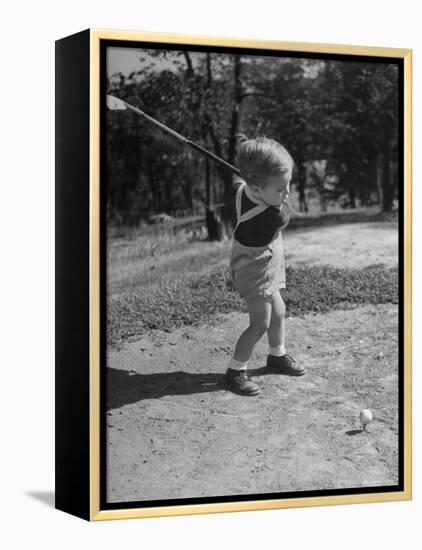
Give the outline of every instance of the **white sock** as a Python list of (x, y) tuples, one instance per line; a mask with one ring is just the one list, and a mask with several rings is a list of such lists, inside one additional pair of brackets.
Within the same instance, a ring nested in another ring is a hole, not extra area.
[(286, 353), (286, 349), (284, 345), (278, 345), (280, 346), (273, 347), (269, 346), (269, 354), (275, 356), (280, 357), (285, 355)]
[(248, 365), (248, 361), (244, 362), (239, 361), (235, 359), (232, 357), (230, 360), (228, 367), (231, 369), (236, 370), (247, 370)]

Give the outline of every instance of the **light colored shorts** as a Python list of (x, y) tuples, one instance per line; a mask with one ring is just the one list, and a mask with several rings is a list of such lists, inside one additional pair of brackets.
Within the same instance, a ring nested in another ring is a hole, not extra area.
[(276, 234), (275, 238), (267, 245), (256, 247), (245, 246), (233, 239), (232, 251), (230, 261), (230, 270), (233, 284), (240, 296), (246, 300), (256, 298), (261, 296), (265, 297), (269, 297), (276, 291), (286, 287), (284, 249), (281, 229)]

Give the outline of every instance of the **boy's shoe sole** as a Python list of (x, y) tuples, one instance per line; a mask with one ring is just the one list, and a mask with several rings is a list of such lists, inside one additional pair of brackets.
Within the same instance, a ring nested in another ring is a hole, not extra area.
[(249, 376), (246, 371), (241, 371), (237, 372), (232, 369), (228, 369), (225, 375), (225, 379), (227, 384), (229, 388), (232, 392), (240, 395), (251, 396), (258, 395), (261, 391), (260, 387), (256, 384), (250, 380)]
[(274, 373), (287, 375), (294, 376), (302, 376), (306, 374), (306, 369), (303, 367), (298, 367), (295, 360), (286, 354), (286, 355), (279, 357), (268, 355), (266, 364), (266, 368), (274, 372)]

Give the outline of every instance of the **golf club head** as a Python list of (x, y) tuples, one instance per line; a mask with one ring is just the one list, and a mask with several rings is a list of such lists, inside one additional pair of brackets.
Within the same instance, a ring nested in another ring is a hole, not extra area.
[(106, 97), (106, 101), (107, 107), (111, 110), (124, 110), (126, 109), (126, 105), (124, 101), (111, 95), (107, 95)]

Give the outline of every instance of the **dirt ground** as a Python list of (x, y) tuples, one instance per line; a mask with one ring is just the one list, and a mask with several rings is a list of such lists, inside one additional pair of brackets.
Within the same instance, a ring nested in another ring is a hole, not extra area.
[[(302, 228), (293, 230), (287, 229), (284, 234), (286, 261), (288, 265), (302, 266), (327, 264), (338, 267), (360, 268), (368, 265), (381, 263), (389, 267), (397, 265), (398, 245), (398, 237), (397, 222), (373, 222), (366, 222)], [(175, 241), (162, 244), (164, 249), (155, 255), (140, 256), (140, 251), (146, 248), (145, 239), (124, 242), (110, 242), (107, 271), (108, 277), (108, 291), (112, 297), (118, 297), (130, 292), (137, 292), (151, 285), (173, 281), (175, 277), (208, 272), (211, 268), (221, 265), (227, 265), (232, 241), (213, 242), (203, 241), (192, 242), (187, 246), (182, 246)]]
[(337, 267), (362, 268), (372, 264), (382, 264), (388, 267), (396, 266), (398, 262), (398, 231), (396, 222), (366, 223), (344, 224), (332, 226), (311, 228), (285, 232), (285, 247), (286, 261), (288, 265), (302, 266), (327, 264)]
[[(398, 483), (398, 312), (396, 305), (364, 306), (301, 318), (287, 318), (286, 325), (288, 352), (307, 368), (307, 375), (297, 378), (266, 373), (264, 368), (267, 351), (266, 337), (260, 341), (250, 362), (250, 373), (263, 391), (256, 397), (237, 396), (225, 388), (223, 375), (237, 338), (248, 323), (248, 315), (238, 312), (223, 316), (211, 326), (178, 329), (170, 333), (158, 331), (108, 352), (107, 474), (108, 502), (120, 502), (212, 496), (238, 495), (393, 485)], [(397, 224), (371, 222), (304, 228), (284, 233), (287, 265), (308, 266), (324, 263), (340, 267), (358, 268), (373, 264), (397, 265)], [(204, 263), (214, 249), (214, 265), (227, 261), (227, 243), (207, 243), (212, 250), (203, 246), (198, 252), (198, 261)], [(361, 431), (358, 417), (362, 408), (370, 408), (375, 418), (365, 433)], [(129, 288), (134, 275), (121, 260), (123, 288)]]
[[(266, 373), (264, 368), (268, 343), (264, 337), (259, 343), (250, 364), (252, 375), (263, 391), (256, 397), (237, 396), (225, 388), (223, 375), (235, 341), (241, 330), (247, 326), (247, 314), (238, 313), (226, 314), (217, 325), (182, 329), (169, 333), (157, 331), (139, 341), (125, 344), (121, 350), (109, 352), (107, 433), (108, 502), (251, 494), (389, 485), (398, 484), (398, 460), (397, 307), (392, 305), (358, 307), (348, 311), (334, 311), (327, 314), (287, 319), (287, 338), (289, 351), (308, 371), (304, 377), (297, 378)], [(375, 418), (365, 433), (361, 431), (358, 416), (362, 408), (370, 408)]]

